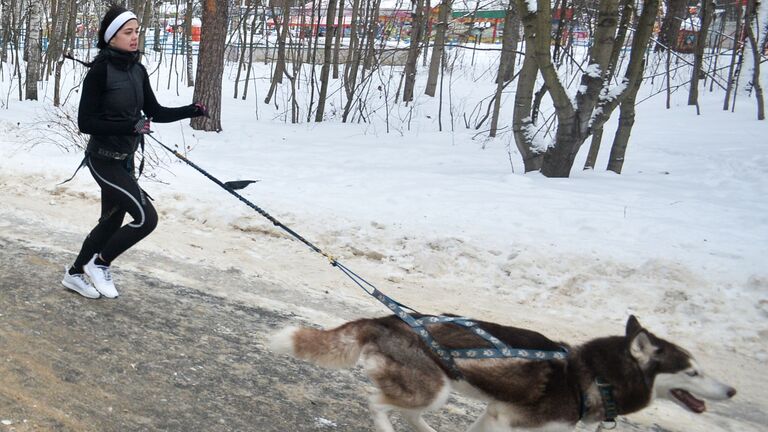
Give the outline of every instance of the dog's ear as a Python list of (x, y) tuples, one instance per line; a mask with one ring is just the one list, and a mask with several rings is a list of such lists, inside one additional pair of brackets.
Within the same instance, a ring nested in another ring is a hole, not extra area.
[(642, 368), (644, 368), (650, 364), (658, 348), (657, 346), (653, 344), (652, 340), (648, 332), (641, 328), (639, 332), (635, 336), (630, 339), (630, 353)]
[(632, 357), (644, 368), (649, 364), (658, 348), (653, 344), (652, 339), (649, 335), (648, 331), (644, 329), (638, 320), (634, 315), (630, 315), (626, 324), (626, 338), (629, 342), (629, 347)]
[(637, 319), (634, 315), (630, 315), (627, 321), (626, 326), (626, 338), (631, 339), (644, 329)]

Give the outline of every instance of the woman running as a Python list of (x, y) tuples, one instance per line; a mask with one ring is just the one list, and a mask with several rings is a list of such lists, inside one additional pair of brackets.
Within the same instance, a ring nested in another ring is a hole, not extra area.
[[(100, 50), (84, 80), (78, 114), (78, 126), (81, 132), (90, 134), (84, 161), (101, 189), (101, 215), (98, 223), (87, 236), (75, 261), (65, 273), (62, 285), (88, 298), (108, 297), (116, 298), (118, 293), (110, 272), (110, 266), (113, 260), (153, 231), (158, 223), (157, 213), (147, 196), (138, 184), (134, 172), (134, 154), (143, 140), (143, 134), (150, 133), (150, 119), (161, 124), (188, 118), (208, 115), (206, 107), (200, 103), (174, 108), (160, 106), (151, 88), (146, 68), (138, 61), (141, 54), (138, 50), (139, 23), (136, 16), (124, 8), (113, 4), (101, 21), (97, 46)], [(122, 225), (126, 212), (133, 219), (129, 224)]]

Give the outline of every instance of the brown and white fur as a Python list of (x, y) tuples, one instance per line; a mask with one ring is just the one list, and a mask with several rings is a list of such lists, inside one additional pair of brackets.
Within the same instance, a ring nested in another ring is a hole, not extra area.
[[(597, 338), (575, 347), (555, 342), (534, 331), (478, 321), (479, 326), (514, 348), (541, 350), (556, 350), (564, 346), (571, 350), (566, 360), (535, 361), (520, 359), (456, 359), (464, 379), (454, 376), (407, 324), (394, 316), (353, 321), (333, 329), (287, 328), (275, 334), (270, 342), (272, 350), (326, 367), (347, 368), (360, 363), (378, 391), (369, 399), (376, 431), (395, 432), (386, 413), (396, 409), (417, 432), (436, 432), (421, 417), (423, 412), (439, 408), (445, 403), (451, 390), (486, 401), (488, 407), (467, 432), (498, 432), (519, 430), (558, 431), (572, 430), (578, 421), (598, 422), (606, 418), (603, 403), (596, 383), (598, 379), (611, 384), (618, 414), (627, 414), (646, 408), (656, 396), (672, 399), (694, 412), (704, 412), (705, 403), (693, 395), (714, 400), (722, 400), (734, 397), (736, 390), (703, 374), (687, 351), (650, 333), (632, 316), (627, 320), (625, 335)], [(477, 348), (489, 346), (484, 340), (462, 327), (452, 324), (438, 324), (428, 327), (434, 338), (447, 349)]]

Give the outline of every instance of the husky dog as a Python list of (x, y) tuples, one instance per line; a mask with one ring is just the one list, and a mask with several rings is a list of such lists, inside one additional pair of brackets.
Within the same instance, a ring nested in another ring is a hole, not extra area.
[[(443, 406), (451, 390), (488, 402), (486, 409), (467, 432), (496, 432), (520, 430), (555, 431), (572, 430), (578, 421), (592, 423), (611, 420), (615, 415), (636, 412), (648, 406), (655, 396), (672, 399), (693, 412), (702, 413), (706, 404), (698, 398), (724, 400), (734, 396), (737, 390), (705, 375), (687, 351), (650, 333), (631, 315), (627, 321), (625, 335), (597, 338), (575, 347), (555, 342), (537, 332), (475, 320), (479, 327), (505, 342), (508, 346), (520, 349), (554, 351), (564, 348), (569, 352), (565, 359), (540, 361), (515, 358), (455, 359), (461, 377), (444, 363), (405, 322), (394, 316), (356, 320), (329, 330), (290, 327), (276, 333), (271, 340), (271, 349), (326, 367), (341, 368), (351, 367), (359, 361), (378, 391), (369, 399), (376, 431), (395, 432), (387, 414), (388, 410), (399, 410), (406, 421), (418, 432), (436, 432), (421, 417), (422, 413)], [(450, 323), (442, 323), (429, 326), (431, 336), (446, 349), (463, 349), (489, 347), (489, 343), (466, 328)]]

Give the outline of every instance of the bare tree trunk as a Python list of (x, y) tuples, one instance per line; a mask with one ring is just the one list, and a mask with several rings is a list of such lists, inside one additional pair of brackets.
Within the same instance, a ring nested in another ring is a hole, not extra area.
[[(375, 41), (375, 35), (378, 23), (379, 11), (381, 0), (367, 0), (362, 17), (362, 24), (361, 31), (363, 35), (359, 42), (359, 46), (362, 47), (359, 59), (355, 57), (356, 65), (356, 70), (359, 71), (359, 79), (356, 74), (356, 78), (355, 83), (359, 83), (354, 91), (360, 91), (361, 93), (371, 88), (365, 84), (370, 84), (368, 72), (373, 73), (374, 67), (378, 66), (377, 55)], [(367, 108), (366, 103), (367, 98), (360, 94), (356, 99), (352, 100), (357, 103), (358, 116), (359, 121), (366, 121)]]
[[(622, 0), (621, 9), (621, 18), (618, 29), (616, 39), (608, 66), (607, 74), (605, 78), (605, 82), (610, 82), (613, 78), (620, 53), (623, 48), (631, 21), (635, 11), (634, 0)], [(591, 140), (589, 151), (585, 162), (584, 169), (594, 169), (602, 141), (603, 133), (603, 127), (599, 126), (594, 129)]]
[(598, 106), (598, 111), (595, 115), (593, 121), (593, 128), (601, 126), (609, 119), (612, 113), (635, 86), (637, 80), (642, 80), (642, 75), (645, 62), (645, 56), (652, 33), (658, 6), (658, 0), (644, 0), (643, 4), (642, 13), (639, 17), (632, 41), (632, 47), (630, 53), (630, 58), (623, 81), (625, 88), (617, 97), (610, 97), (602, 98)]
[[(300, 122), (300, 109), (297, 94), (297, 88), (298, 78), (300, 75), (304, 62), (304, 58), (301, 52), (301, 43), (304, 37), (300, 34), (299, 41), (299, 46), (293, 50), (294, 56), (291, 58), (293, 67), (292, 74), (288, 73), (287, 66), (284, 74), (289, 79), (291, 92), (290, 96), (291, 106), (291, 122), (294, 124)], [(303, 12), (301, 20), (302, 24), (305, 22), (304, 15)], [(311, 111), (311, 105), (308, 109), (308, 113)]]
[(344, 86), (346, 97), (346, 101), (342, 118), (342, 122), (347, 122), (354, 100), (354, 96), (357, 84), (357, 75), (361, 60), (361, 54), (359, 48), (358, 27), (357, 22), (360, 15), (360, 0), (353, 0), (350, 33), (350, 39), (346, 64), (344, 74)]
[(344, 31), (344, 0), (339, 0), (338, 12), (333, 54), (333, 79), (339, 79), (339, 68), (340, 46)]
[(324, 60), (320, 76), (321, 83), (317, 109), (315, 115), (315, 122), (321, 122), (323, 119), (329, 81), (331, 64), (333, 56), (332, 49), (335, 34), (333, 23), (336, 12), (336, 0), (329, 0), (326, 20), (326, 27), (324, 49)]
[(314, 30), (316, 25), (316, 31), (313, 30), (312, 37), (309, 43), (311, 47), (307, 54), (307, 61), (310, 65), (309, 88), (309, 96), (310, 96), (307, 113), (307, 122), (311, 121), (312, 112), (314, 111), (315, 99), (316, 71), (317, 56), (320, 34), (320, 26), (322, 10), (322, 4), (319, 2), (312, 2), (312, 20), (311, 28)]
[(744, 65), (746, 49), (746, 29), (742, 36), (740, 47), (734, 73), (734, 80), (733, 85), (734, 91), (730, 108), (731, 112), (735, 112), (736, 100), (739, 94), (739, 83), (741, 75)]
[(701, 27), (697, 36), (694, 57), (694, 64), (691, 77), (688, 101), (688, 105), (698, 105), (698, 89), (699, 81), (704, 73), (702, 69), (703, 65), (703, 61), (704, 51), (707, 45), (708, 30), (712, 20), (715, 5), (713, 0), (702, 0), (701, 15)]
[[(576, 109), (559, 78), (556, 70), (552, 62), (550, 49), (551, 43), (551, 6), (549, 0), (538, 0), (537, 13), (529, 13), (524, 17), (526, 36), (526, 43), (532, 43), (534, 47), (534, 57), (550, 94), (556, 112), (557, 124), (554, 145), (548, 147), (544, 154), (541, 169), (542, 174), (548, 177), (565, 177), (569, 175), (574, 153), (580, 139)], [(527, 8), (525, 2), (520, 2), (521, 9)], [(613, 0), (601, 0), (602, 5)]]
[[(314, 65), (315, 61), (314, 59), (316, 55), (318, 40), (319, 42), (319, 24), (321, 17), (321, 8), (322, 4), (319, 2), (312, 2), (312, 7), (310, 15), (310, 19), (308, 40), (308, 48), (306, 59), (307, 63)], [(305, 6), (302, 6), (302, 19), (303, 21), (306, 14), (305, 10)]]
[(155, 25), (153, 35), (153, 51), (157, 52), (161, 52), (162, 50), (160, 38), (162, 29), (160, 28), (161, 24), (160, 20), (156, 18), (154, 23)]
[(736, 8), (738, 16), (736, 22), (736, 30), (734, 35), (733, 46), (727, 79), (726, 93), (724, 99), (723, 110), (728, 110), (730, 106), (730, 101), (731, 95), (735, 87), (734, 85), (736, 74), (737, 59), (740, 57), (739, 54), (743, 49), (743, 45), (741, 36), (742, 34), (742, 27), (741, 6), (737, 4)]
[(612, 80), (616, 72), (616, 67), (619, 56), (625, 45), (627, 35), (636, 12), (634, 0), (621, 0), (620, 10), (621, 14), (621, 18), (619, 24), (616, 37), (608, 67), (607, 81)]
[[(517, 148), (521, 155), (523, 160), (525, 172), (535, 171), (541, 169), (542, 158), (544, 149), (537, 148), (534, 144), (534, 126), (531, 112), (533, 100), (533, 94), (538, 73), (538, 67), (535, 57), (535, 42), (534, 38), (535, 32), (534, 28), (535, 20), (526, 19), (522, 22), (527, 27), (525, 31), (525, 56), (518, 80), (517, 89), (515, 96), (513, 118), (513, 131)], [(518, 3), (518, 11), (523, 11), (528, 16), (525, 4)]]
[(549, 3), (539, 1), (538, 32), (536, 39), (536, 58), (554, 103), (557, 117), (556, 141), (554, 145), (549, 147), (545, 153), (541, 173), (548, 177), (568, 177), (579, 149), (590, 133), (590, 121), (606, 76), (606, 72), (613, 50), (614, 38), (618, 24), (618, 0), (600, 0), (599, 5), (597, 23), (587, 71), (582, 76), (580, 89), (576, 95), (576, 107), (573, 106), (552, 64), (549, 52), (549, 32), (545, 36), (542, 31), (549, 22), (549, 9), (542, 10), (542, 3), (549, 7)]
[(599, 129), (595, 129), (591, 137), (591, 141), (589, 150), (585, 164), (583, 169), (586, 170), (594, 169), (599, 152), (602, 141), (604, 129), (601, 126)]
[(440, 86), (438, 112), (438, 118), (439, 132), (443, 130), (442, 120), (444, 85), (445, 71), (446, 67), (445, 65), (447, 56), (444, 50), (443, 52), (441, 61), (440, 74)]
[[(282, 83), (282, 78), (286, 70), (286, 40), (288, 32), (289, 13), (290, 9), (287, 4), (287, 2), (284, 2), (282, 8), (282, 18), (279, 20), (275, 19), (275, 30), (278, 34), (277, 61), (272, 78), (270, 88), (265, 99), (265, 103), (269, 104), (276, 90), (278, 85)], [(273, 17), (277, 16), (274, 6), (271, 6)]]
[(509, 5), (505, 14), (504, 33), (502, 40), (502, 48), (501, 59), (508, 67), (505, 68), (502, 75), (497, 75), (497, 83), (500, 78), (502, 82), (507, 82), (513, 79), (514, 73), (514, 65), (516, 61), (517, 49), (520, 39), (520, 12), (516, 3), (513, 0)]
[(139, 51), (143, 52), (145, 51), (146, 33), (146, 29), (150, 26), (150, 22), (152, 18), (153, 7), (152, 0), (147, 0), (142, 2), (143, 6), (139, 12), (137, 9), (137, 16), (141, 17), (141, 22), (139, 38)]
[(193, 4), (193, 0), (187, 0), (185, 15), (185, 53), (187, 77), (187, 87), (194, 87), (195, 83), (194, 78), (192, 44), (192, 36)]
[(666, 84), (665, 88), (666, 102), (666, 108), (668, 111), (671, 107), (671, 93), (672, 95), (671, 86), (671, 50), (666, 50), (665, 73), (665, 78)]
[[(25, 64), (28, 60), (28, 56), (29, 46), (26, 41), (29, 36), (29, 13), (30, 11), (29, 4), (31, 0), (20, 0), (20, 4), (21, 12), (19, 16), (19, 20), (17, 22), (17, 27), (19, 30), (19, 45), (22, 46), (23, 44), (22, 59)], [(24, 35), (23, 38), (20, 36)]]
[(568, 4), (568, 0), (554, 0), (554, 6), (553, 10), (559, 10), (559, 18), (557, 28), (554, 37), (554, 48), (552, 57), (558, 68), (560, 67), (562, 61), (561, 52), (561, 48), (566, 19), (565, 16)]
[[(180, 0), (176, 0), (175, 3), (174, 16), (173, 35), (170, 60), (169, 65), (168, 74), (167, 89), (170, 89), (172, 80), (172, 75), (175, 70), (177, 72), (178, 61), (177, 58), (177, 47), (179, 43), (179, 34), (177, 25), (179, 18), (179, 12)], [(178, 85), (178, 78), (175, 83)]]
[(429, 52), (429, 45), (431, 37), (432, 28), (431, 23), (431, 12), (432, 8), (430, 0), (425, 0), (425, 7), (426, 15), (423, 21), (422, 28), (422, 46), (423, 58), (422, 67), (427, 68), (427, 59)]
[[(10, 17), (9, 32), (9, 44), (12, 48), (12, 51), (10, 55), (10, 61), (14, 65), (9, 78), (12, 84), (14, 77), (18, 77), (18, 86), (15, 87), (18, 89), (18, 97), (21, 101), (23, 96), (22, 92), (23, 86), (20, 68), (21, 61), (19, 53), (20, 47), (20, 29), (21, 25), (19, 17), (21, 6), (15, 1), (13, 1), (9, 13)], [(11, 85), (8, 94), (8, 98), (13, 90), (13, 85)]]
[(631, 131), (635, 121), (635, 106), (636, 96), (639, 90), (642, 80), (637, 80), (633, 88), (629, 89), (629, 92), (620, 105), (620, 109), (619, 126), (615, 135), (608, 163), (607, 169), (616, 173), (621, 174)]
[[(164, 32), (163, 25), (160, 21), (160, 14), (153, 10), (152, 17), (153, 20), (152, 25), (155, 29), (153, 33), (154, 41), (152, 44), (152, 51), (157, 52), (162, 52), (162, 47), (160, 43), (160, 33)], [(162, 4), (157, 0), (147, 0), (147, 4), (151, 4), (153, 6)]]
[[(291, 122), (294, 124), (298, 123), (300, 119), (300, 114), (298, 102), (296, 97), (297, 93), (296, 82), (296, 75), (289, 75), (286, 69), (286, 75), (289, 79), (291, 86)], [(296, 70), (293, 71), (296, 72)]]
[(515, 2), (510, 2), (506, 11), (504, 23), (504, 33), (502, 41), (502, 53), (500, 57), (499, 69), (496, 81), (496, 91), (494, 99), (494, 105), (491, 123), (490, 136), (495, 137), (497, 133), (502, 95), (503, 90), (512, 76), (511, 72), (514, 68), (515, 57), (519, 35), (519, 28), (513, 25), (519, 23), (517, 11), (515, 6)]
[[(14, 53), (14, 65), (13, 76), (16, 76), (18, 80), (18, 84), (16, 87), (18, 90), (18, 100), (21, 101), (23, 97), (22, 91), (23, 87), (22, 79), (22, 75), (20, 66), (22, 62), (21, 56), (24, 54), (19, 55), (20, 49), (20, 33), (18, 30), (14, 32), (13, 39)], [(13, 79), (11, 77), (11, 82)]]
[(727, 12), (720, 16), (719, 23), (719, 28), (715, 31), (717, 32), (716, 37), (715, 44), (717, 55), (716, 55), (711, 67), (712, 75), (709, 80), (709, 90), (711, 94), (714, 88), (715, 82), (714, 76), (716, 72), (720, 70), (718, 67), (719, 60), (723, 53), (723, 43), (726, 39), (725, 34), (725, 26), (726, 22), (725, 15)]
[(251, 22), (250, 28), (249, 49), (249, 57), (248, 66), (246, 74), (242, 100), (246, 100), (251, 74), (253, 67), (253, 55), (254, 51), (253, 47), (254, 37), (256, 32), (257, 16), (258, 12), (257, 11), (260, 4), (260, 0), (255, 9), (256, 14)]
[[(768, 13), (768, 9), (764, 8), (763, 7), (762, 14), (758, 11), (759, 18), (761, 18), (762, 22), (758, 27), (757, 39), (760, 41), (759, 46), (763, 48), (763, 52), (768, 52), (768, 16), (766, 16)], [(760, 32), (762, 32), (762, 39), (760, 39)]]
[[(599, 0), (597, 23), (590, 55), (589, 65), (582, 76), (580, 88), (572, 102), (551, 60), (551, 13), (549, 0), (538, 0), (536, 12), (528, 11), (526, 0), (519, 0), (519, 8), (528, 12), (523, 19), (527, 43), (535, 44), (534, 57), (544, 80), (555, 109), (556, 128), (554, 145), (549, 145), (543, 157), (541, 172), (548, 177), (568, 177), (579, 149), (595, 128), (601, 127), (623, 100), (629, 96), (642, 77), (644, 58), (657, 12), (658, 0), (645, 0), (633, 39), (631, 54), (623, 82), (623, 90), (617, 95), (608, 94), (601, 97), (601, 91), (607, 87), (607, 70), (612, 58), (618, 19), (618, 0)], [(522, 133), (531, 134), (530, 129), (522, 129)]]
[[(147, 8), (147, 4), (146, 0), (136, 0), (132, 6), (133, 13), (137, 16), (140, 25), (139, 32), (139, 51), (142, 51), (143, 45), (143, 40), (146, 28), (148, 23), (145, 20), (145, 13)], [(90, 13), (89, 6), (86, 1), (86, 7), (84, 11), (81, 7), (78, 13)], [(85, 27), (88, 25), (84, 22), (83, 25)]]
[(580, 88), (586, 90), (579, 90), (576, 95), (577, 113), (581, 137), (586, 138), (594, 109), (598, 101), (601, 90), (608, 81), (610, 76), (608, 71), (616, 43), (615, 37), (618, 26), (618, 0), (602, 0), (599, 4), (597, 23), (594, 35), (594, 43), (592, 47), (586, 73), (582, 75)]
[(403, 101), (408, 102), (413, 100), (414, 91), (417, 69), (417, 65), (421, 41), (424, 16), (424, 0), (411, 0), (415, 6), (411, 29), (411, 35), (409, 51), (404, 70), (405, 78), (405, 83), (403, 93)]
[(751, 84), (755, 93), (757, 108), (757, 116), (758, 120), (765, 120), (765, 111), (763, 94), (763, 90), (760, 81), (761, 50), (758, 45), (754, 30), (753, 25), (757, 24), (757, 19), (756, 0), (748, 0), (745, 21), (745, 26), (747, 38), (750, 44), (751, 51), (753, 56), (753, 72), (751, 80)]
[(200, 47), (196, 74), (198, 78), (194, 92), (194, 100), (203, 103), (208, 107), (210, 118), (202, 116), (193, 118), (190, 123), (192, 129), (210, 131), (221, 131), (221, 113), (222, 81), (224, 65), (225, 42), (227, 33), (227, 20), (228, 14), (227, 3), (214, 0), (204, 0), (202, 22)]
[(239, 41), (241, 46), (234, 86), (234, 99), (238, 97), (239, 86), (241, 74), (244, 69), (247, 43), (246, 42), (246, 38), (248, 26), (247, 17), (250, 13), (251, 9), (251, 4), (249, 4), (246, 9), (243, 19), (241, 19), (240, 25), (237, 26), (239, 30)]
[(448, 19), (450, 15), (452, 0), (442, 0), (439, 7), (437, 27), (434, 42), (434, 46), (432, 50), (429, 68), (429, 73), (425, 90), (425, 94), (434, 97), (436, 92), (437, 84), (445, 45), (446, 35), (448, 24)]
[(369, 70), (374, 66), (375, 50), (375, 32), (377, 25), (381, 0), (373, 0), (369, 2), (370, 6), (368, 18), (366, 25), (367, 25), (367, 30), (365, 40), (365, 45), (366, 45), (363, 65), (364, 69), (363, 73), (365, 76), (365, 70)]
[(0, 62), (7, 62), (7, 54), (8, 44), (10, 37), (11, 19), (11, 8), (15, 6), (15, 1), (11, 0), (0, 0), (0, 6), (2, 9), (2, 13), (0, 16), (0, 26), (2, 27), (2, 31), (0, 34)]
[[(156, 52), (161, 52), (162, 50), (160, 38), (162, 27), (160, 19), (157, 13), (154, 13), (153, 15), (155, 19), (154, 24), (154, 37), (153, 50)], [(156, 0), (147, 0), (152, 1), (158, 6), (162, 4), (162, 3)]]
[(645, 63), (644, 59), (653, 29), (655, 17), (655, 12), (658, 6), (658, 0), (644, 0), (643, 7), (643, 12), (638, 21), (632, 44), (631, 56), (624, 79), (627, 87), (618, 98), (610, 100), (598, 107), (603, 111), (594, 121), (601, 126), (606, 122), (617, 103), (621, 104), (619, 121), (620, 125), (614, 140), (609, 159), (608, 169), (617, 173), (621, 173), (624, 161), (630, 133), (634, 123), (635, 115), (635, 99), (642, 81), (642, 74)]
[(41, 26), (42, 5), (40, 0), (31, 0), (29, 4), (29, 25), (27, 28), (27, 37), (26, 44), (28, 51), (28, 58), (26, 70), (26, 91), (25, 100), (38, 100), (37, 84), (40, 80), (41, 64), (41, 45), (40, 37), (42, 29)]
[[(63, 14), (64, 18), (61, 22), (62, 23), (60, 35), (61, 35), (61, 53), (74, 43), (77, 14), (77, 0), (61, 0), (59, 7), (59, 13)], [(60, 53), (57, 59), (55, 70), (54, 89), (54, 97), (53, 104), (57, 107), (61, 105), (61, 76), (64, 59)]]
[[(60, 58), (63, 53), (63, 46), (66, 30), (65, 31), (69, 0), (55, 0), (51, 2), (51, 26), (49, 30), (49, 42), (46, 54), (45, 76), (48, 77), (52, 74), (54, 65)], [(6, 19), (7, 15), (2, 18)]]

